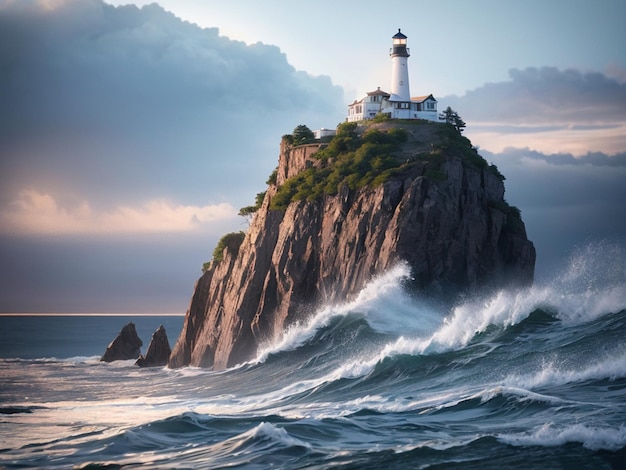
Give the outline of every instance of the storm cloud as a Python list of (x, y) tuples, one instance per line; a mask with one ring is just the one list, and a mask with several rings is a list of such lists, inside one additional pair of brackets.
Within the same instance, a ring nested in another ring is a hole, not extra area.
[(257, 43), (250, 45), (221, 36), (216, 28), (202, 28), (181, 20), (155, 4), (140, 8), (133, 6), (112, 7), (99, 0), (0, 0), (0, 245), (0, 311), (135, 312), (184, 312), (193, 284), (222, 234), (245, 228), (245, 221), (236, 215), (238, 208), (252, 204), (276, 165), (281, 136), (303, 123), (311, 127), (333, 127), (344, 118), (343, 91), (324, 76), (314, 77), (291, 66), (279, 47)]
[(471, 91), (460, 97), (447, 97), (446, 101), (454, 108), (464, 109), (464, 115), (470, 120), (539, 125), (605, 123), (626, 122), (626, 83), (621, 83), (600, 73), (585, 73), (571, 69), (563, 71), (553, 67), (542, 68), (513, 69), (509, 72), (511, 81), (496, 83), (490, 83)]
[(461, 96), (448, 96), (441, 99), (442, 106), (449, 106), (458, 111), (468, 124), (468, 135), (476, 144), (498, 152), (507, 147), (529, 147), (539, 151), (551, 153), (570, 152), (579, 156), (591, 151), (600, 151), (611, 154), (622, 152), (626, 147), (626, 83), (597, 72), (584, 73), (574, 69), (562, 70), (552, 67), (510, 70), (510, 81), (488, 83)]
[(179, 203), (201, 205), (252, 197), (275, 165), (280, 137), (302, 122), (312, 127), (337, 125), (343, 114), (342, 89), (333, 85), (328, 77), (316, 77), (294, 70), (278, 47), (260, 44), (248, 45), (221, 36), (216, 28), (203, 29), (179, 19), (155, 4), (140, 9), (134, 6), (113, 7), (98, 0), (69, 0), (50, 2), (5, 2), (0, 8), (0, 152), (2, 156), (0, 194), (5, 205), (27, 189), (54, 198), (57, 204), (78, 206), (86, 202), (95, 210), (116, 211), (116, 205), (139, 199), (144, 204), (161, 197)]

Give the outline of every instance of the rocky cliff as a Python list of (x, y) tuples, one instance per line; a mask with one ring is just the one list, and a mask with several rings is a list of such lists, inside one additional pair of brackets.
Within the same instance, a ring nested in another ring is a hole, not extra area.
[[(293, 146), (283, 138), (276, 177), (272, 181), (239, 249), (226, 248), (221, 261), (212, 263), (197, 282), (182, 332), (170, 356), (169, 367), (189, 365), (222, 369), (253, 358), (260, 342), (277, 336), (290, 324), (306, 317), (319, 302), (339, 301), (354, 295), (374, 276), (401, 262), (409, 263), (414, 279), (413, 286), (426, 292), (444, 294), (505, 282), (530, 283), (534, 276), (535, 249), (527, 237), (519, 211), (505, 203), (503, 178), (496, 169), (485, 162), (467, 140), (448, 126), (440, 124), (387, 122), (370, 126), (344, 129), (324, 150), (324, 144)], [(361, 172), (358, 178), (345, 172), (349, 169)]]

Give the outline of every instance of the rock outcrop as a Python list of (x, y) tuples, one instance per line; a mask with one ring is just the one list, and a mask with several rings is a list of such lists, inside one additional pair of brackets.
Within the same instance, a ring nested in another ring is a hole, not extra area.
[(158, 367), (167, 365), (171, 351), (165, 328), (161, 324), (158, 329), (153, 334), (145, 356), (140, 355), (135, 364), (141, 367)]
[(106, 362), (110, 362), (118, 360), (124, 360), (137, 359), (140, 355), (140, 349), (143, 343), (137, 334), (134, 323), (130, 322), (121, 329), (121, 330), (113, 341), (108, 346), (100, 360)]
[[(344, 184), (335, 195), (323, 195), (312, 200), (294, 200), (283, 210), (271, 210), (271, 203), (281, 185), (290, 177), (316, 164), (313, 146), (290, 147), (283, 140), (275, 183), (270, 185), (237, 254), (225, 250), (222, 261), (212, 264), (197, 282), (183, 328), (169, 360), (169, 367), (196, 366), (224, 369), (253, 358), (260, 342), (277, 336), (291, 323), (305, 318), (318, 303), (343, 300), (358, 293), (372, 278), (402, 262), (409, 263), (414, 281), (412, 286), (426, 292), (443, 294), (503, 282), (530, 283), (534, 275), (535, 249), (528, 240), (519, 212), (504, 201), (503, 176), (487, 165), (468, 164), (465, 154), (452, 146), (448, 149), (436, 139), (438, 123), (407, 130), (412, 136), (398, 156), (407, 162), (381, 185), (351, 189)], [(421, 160), (414, 156), (436, 148), (437, 161)]]

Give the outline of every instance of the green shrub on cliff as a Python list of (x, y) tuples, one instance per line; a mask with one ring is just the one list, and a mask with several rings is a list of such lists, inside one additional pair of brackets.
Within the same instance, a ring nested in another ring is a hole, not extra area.
[(477, 148), (473, 146), (470, 140), (461, 134), (461, 132), (453, 124), (444, 124), (438, 132), (441, 142), (433, 148), (446, 154), (460, 157), (464, 165), (471, 167), (482, 169), (486, 169), (495, 175), (501, 180), (505, 179), (498, 169), (494, 164), (490, 165), (478, 152)]
[(223, 259), (224, 250), (228, 248), (233, 255), (236, 255), (244, 239), (245, 235), (244, 231), (232, 232), (225, 235), (221, 238), (213, 252), (213, 257), (211, 262), (204, 263), (202, 270), (204, 272), (208, 270), (212, 263), (220, 263)]
[(356, 133), (356, 123), (344, 123), (338, 127), (337, 134), (326, 148), (320, 150), (314, 156), (321, 164), (312, 167), (288, 179), (279, 188), (271, 203), (271, 209), (284, 210), (293, 200), (313, 200), (325, 194), (335, 195), (345, 183), (351, 190), (370, 185), (375, 186), (381, 184), (396, 170), (404, 164), (393, 156), (407, 139), (407, 133), (403, 129), (395, 128), (387, 132), (371, 129), (359, 137)]
[[(505, 179), (494, 165), (490, 165), (478, 152), (469, 139), (461, 134), (462, 128), (459, 123), (437, 124), (411, 120), (410, 124), (416, 126), (433, 126), (431, 148), (412, 155), (402, 151), (403, 145), (409, 139), (409, 133), (403, 127), (392, 127), (386, 131), (371, 127), (360, 136), (357, 132), (357, 123), (343, 123), (338, 126), (336, 136), (323, 148), (315, 153), (312, 157), (318, 160), (318, 164), (288, 179), (279, 188), (271, 203), (270, 209), (283, 210), (294, 200), (314, 200), (325, 194), (332, 195), (337, 194), (342, 186), (346, 185), (352, 190), (368, 186), (374, 187), (384, 183), (393, 175), (417, 165), (425, 165), (425, 177), (433, 181), (443, 181), (447, 176), (441, 168), (446, 156), (456, 156), (461, 158), (464, 166), (488, 170), (501, 179)], [(424, 147), (423, 141), (419, 144)]]
[(287, 134), (282, 136), (283, 140), (292, 145), (300, 145), (310, 143), (316, 141), (314, 133), (308, 126), (302, 124), (295, 127), (292, 134)]
[(247, 206), (240, 209), (238, 215), (244, 217), (249, 223), (253, 216), (260, 208), (263, 202), (266, 192), (257, 193), (255, 200), (255, 205), (251, 206)]

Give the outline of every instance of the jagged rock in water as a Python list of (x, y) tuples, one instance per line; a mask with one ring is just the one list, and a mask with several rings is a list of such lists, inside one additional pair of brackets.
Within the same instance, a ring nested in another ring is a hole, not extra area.
[(138, 336), (133, 322), (128, 322), (121, 330), (115, 339), (110, 343), (100, 361), (109, 362), (120, 360), (138, 359), (140, 353), (140, 348), (143, 344), (141, 340)]
[(165, 366), (168, 362), (171, 351), (165, 328), (161, 324), (158, 329), (153, 334), (145, 356), (140, 355), (138, 360), (136, 361), (136, 365), (143, 367), (150, 367)]
[[(288, 178), (317, 164), (314, 152), (319, 146), (290, 147), (283, 140), (275, 185), (271, 184), (238, 251), (225, 249), (222, 261), (212, 263), (196, 284), (184, 325), (169, 360), (169, 367), (196, 366), (223, 369), (251, 359), (262, 341), (277, 337), (291, 324), (306, 317), (319, 302), (343, 301), (355, 295), (374, 277), (402, 262), (407, 263), (412, 271), (413, 287), (426, 292), (443, 294), (510, 282), (526, 284), (533, 281), (535, 249), (527, 237), (519, 212), (504, 202), (503, 177), (476, 154), (470, 145), (462, 151), (452, 145), (448, 149), (437, 140), (437, 124), (406, 127), (412, 137), (402, 149), (400, 157), (408, 162), (380, 185), (351, 189), (343, 184), (334, 195), (323, 195), (312, 200), (294, 200), (283, 210), (270, 210), (271, 201)], [(444, 148), (430, 160), (417, 157), (434, 148)], [(473, 164), (468, 158), (479, 158), (479, 164)]]

